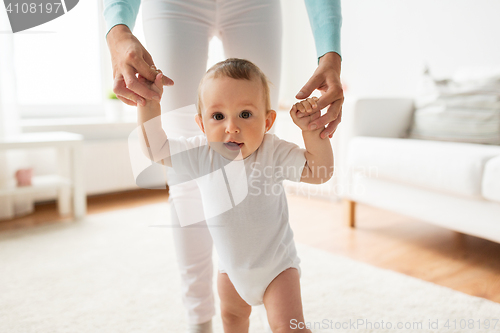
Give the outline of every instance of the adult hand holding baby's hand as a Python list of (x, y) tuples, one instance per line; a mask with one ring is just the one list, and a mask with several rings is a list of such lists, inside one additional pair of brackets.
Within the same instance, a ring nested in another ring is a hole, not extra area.
[[(136, 73), (150, 80), (155, 80), (155, 72), (150, 68), (154, 63), (152, 57), (133, 34), (127, 26), (122, 24), (118, 24), (109, 31), (106, 38), (111, 55), (111, 59), (113, 68), (113, 91), (122, 102), (132, 106), (145, 105), (145, 100), (160, 97), (153, 91), (141, 83), (136, 76)], [(175, 83), (169, 78), (163, 75), (163, 85), (172, 85)]]
[(294, 104), (291, 109), (290, 114), (295, 124), (303, 131), (309, 131), (308, 126), (309, 124), (317, 119), (321, 116), (321, 113), (317, 106), (318, 97), (312, 97)]
[[(154, 83), (153, 81), (150, 81), (146, 79), (146, 78), (139, 74), (138, 77), (138, 81), (146, 86), (151, 90), (157, 93), (161, 99), (163, 92), (163, 74), (161, 70), (157, 69), (153, 66), (152, 65), (151, 68), (156, 71), (156, 75)], [(152, 101), (153, 100), (150, 99), (146, 100), (146, 104), (147, 103)], [(159, 100), (155, 102), (159, 103)]]
[(320, 91), (322, 95), (318, 103), (318, 109), (321, 110), (327, 107), (326, 113), (308, 126), (310, 127), (324, 128), (321, 134), (321, 138), (332, 137), (338, 126), (341, 120), (342, 110), (342, 105), (344, 100), (342, 84), (340, 78), (341, 60), (340, 55), (334, 52), (328, 52), (320, 58), (318, 67), (310, 79), (295, 97), (301, 99), (307, 97), (316, 89)]

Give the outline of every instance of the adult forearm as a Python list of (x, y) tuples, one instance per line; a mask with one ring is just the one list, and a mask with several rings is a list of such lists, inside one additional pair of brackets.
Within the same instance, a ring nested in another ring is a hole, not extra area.
[(310, 23), (315, 41), (316, 49), (318, 58), (319, 58), (328, 52), (334, 52), (341, 55), (341, 42), (340, 44), (342, 19), (341, 10), (341, 0), (305, 0), (305, 3)]
[(131, 31), (133, 30), (139, 9), (141, 1), (139, 0), (103, 0), (104, 11), (103, 12), (108, 34), (114, 26), (119, 25), (125, 25), (129, 27)]

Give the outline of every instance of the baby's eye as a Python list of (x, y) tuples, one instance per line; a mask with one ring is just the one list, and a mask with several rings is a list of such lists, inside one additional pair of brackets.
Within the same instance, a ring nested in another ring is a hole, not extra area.
[(212, 115), (212, 118), (216, 120), (222, 120), (224, 119), (224, 115), (221, 113), (216, 113)]
[(252, 114), (248, 111), (243, 111), (240, 113), (240, 117), (244, 119), (246, 119), (250, 117), (251, 115)]

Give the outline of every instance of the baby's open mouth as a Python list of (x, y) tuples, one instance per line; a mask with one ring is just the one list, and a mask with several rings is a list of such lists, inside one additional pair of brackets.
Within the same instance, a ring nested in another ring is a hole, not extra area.
[(242, 148), (243, 143), (234, 142), (230, 141), (232, 142), (226, 142), (224, 143), (225, 147), (231, 150), (238, 150)]

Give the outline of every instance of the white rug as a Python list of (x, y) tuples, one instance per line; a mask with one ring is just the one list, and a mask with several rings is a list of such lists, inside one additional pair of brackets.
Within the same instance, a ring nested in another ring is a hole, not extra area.
[[(0, 234), (0, 332), (18, 333), (41, 332), (76, 332), (80, 333), (103, 332), (184, 332), (186, 325), (179, 289), (179, 280), (169, 228), (148, 227), (152, 225), (165, 224), (169, 216), (167, 203), (88, 216), (85, 221), (40, 227), (26, 231), (16, 231)], [(500, 319), (500, 304), (471, 296), (400, 274), (374, 267), (298, 244), (298, 248), (302, 263), (302, 289), (306, 321), (315, 326), (315, 332), (500, 332), (500, 322), (496, 322), (496, 329), (492, 329), (495, 320)], [(263, 332), (260, 320), (254, 310), (251, 320), (251, 332)], [(220, 318), (215, 316), (215, 332), (222, 332)], [(429, 330), (429, 322), (438, 324), (439, 328)], [(488, 318), (491, 324), (488, 330), (484, 325)], [(404, 326), (397, 330), (398, 322)]]

